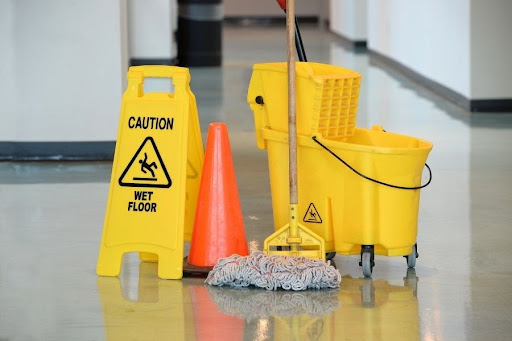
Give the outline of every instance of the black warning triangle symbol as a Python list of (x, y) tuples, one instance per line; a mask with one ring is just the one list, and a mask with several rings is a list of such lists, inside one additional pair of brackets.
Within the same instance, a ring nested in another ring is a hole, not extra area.
[(129, 187), (150, 187), (167, 188), (171, 187), (172, 182), (153, 138), (151, 137), (147, 137), (138, 149), (122, 174), (119, 179), (119, 185)]
[(314, 204), (312, 202), (309, 206), (303, 219), (304, 222), (313, 223), (322, 223), (322, 219), (319, 214)]

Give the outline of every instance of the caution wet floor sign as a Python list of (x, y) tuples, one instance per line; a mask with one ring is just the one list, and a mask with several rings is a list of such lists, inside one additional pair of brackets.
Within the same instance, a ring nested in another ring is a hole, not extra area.
[[(197, 197), (203, 158), (203, 151), (194, 97), (189, 87), (190, 76), (188, 69), (168, 66), (131, 67), (128, 73), (128, 86), (122, 100), (121, 115), (102, 239), (96, 273), (103, 276), (116, 276), (120, 273), (123, 254), (129, 252), (140, 252), (143, 260), (158, 260), (158, 277), (169, 279), (178, 279), (182, 277), (183, 244), (185, 232), (190, 233)], [(173, 79), (174, 93), (144, 93), (143, 88), (144, 80), (148, 77), (160, 77)]]

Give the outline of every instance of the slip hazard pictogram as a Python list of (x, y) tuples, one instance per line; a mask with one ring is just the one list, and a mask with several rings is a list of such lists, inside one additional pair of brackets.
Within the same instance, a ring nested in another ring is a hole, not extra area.
[(123, 172), (119, 179), (119, 185), (129, 187), (148, 187), (167, 188), (171, 187), (172, 182), (153, 138), (151, 137), (147, 137), (136, 152), (126, 168)]
[(315, 206), (312, 202), (309, 206), (303, 219), (304, 222), (313, 223), (322, 223), (322, 219)]

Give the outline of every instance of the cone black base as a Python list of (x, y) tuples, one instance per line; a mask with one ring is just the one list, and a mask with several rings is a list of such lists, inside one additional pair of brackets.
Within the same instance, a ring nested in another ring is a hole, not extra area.
[(188, 263), (188, 257), (185, 257), (183, 263), (183, 276), (186, 277), (207, 277), (208, 273), (213, 269), (213, 266), (209, 267), (207, 266), (203, 267), (199, 266), (195, 266)]

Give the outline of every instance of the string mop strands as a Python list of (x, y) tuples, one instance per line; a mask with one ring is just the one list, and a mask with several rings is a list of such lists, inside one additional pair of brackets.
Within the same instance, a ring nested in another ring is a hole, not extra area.
[(269, 290), (275, 290), (279, 289), (299, 291), (309, 289), (339, 288), (341, 280), (341, 273), (330, 264), (330, 260), (326, 263), (321, 260), (317, 260), (301, 257), (267, 255), (260, 251), (256, 251), (248, 256), (233, 255), (227, 258), (220, 259), (206, 278), (205, 283), (216, 286), (247, 287), (251, 285)]

